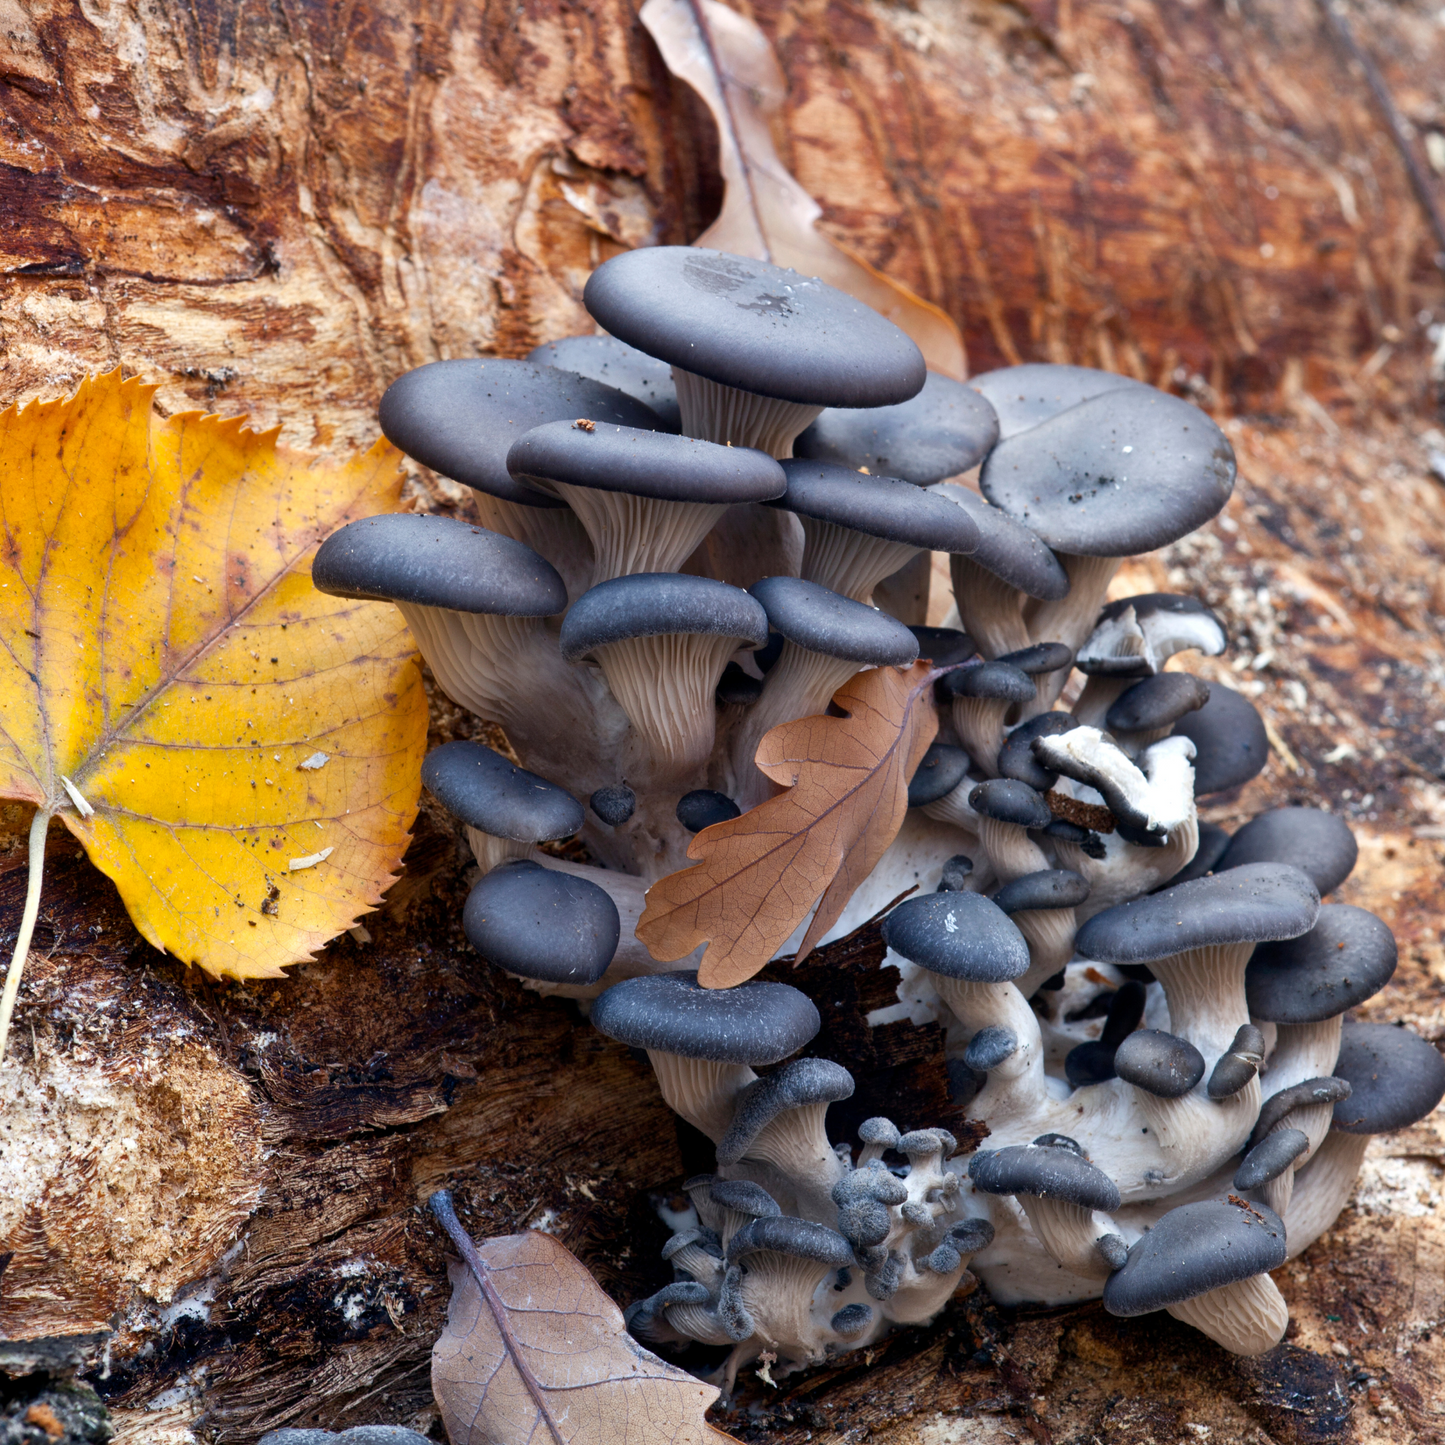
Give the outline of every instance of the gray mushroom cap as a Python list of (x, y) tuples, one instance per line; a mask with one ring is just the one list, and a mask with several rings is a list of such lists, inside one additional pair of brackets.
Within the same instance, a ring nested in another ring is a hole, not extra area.
[(1026, 363), (984, 373), (971, 378), (968, 384), (992, 404), (997, 417), (1001, 436), (1007, 437), (1029, 429), (1093, 397), (1132, 387), (1147, 391), (1152, 390), (1146, 384), (1116, 373), (1078, 366), (1043, 363)]
[(997, 661), (1014, 666), (1027, 675), (1034, 676), (1054, 672), (1071, 665), (1074, 658), (1074, 651), (1061, 642), (1045, 641), (1000, 656)]
[(719, 1179), (715, 1176), (700, 1176), (686, 1182), (684, 1189), (691, 1190), (703, 1183), (707, 1183), (711, 1201), (724, 1209), (758, 1218), (776, 1218), (781, 1216), (781, 1209), (769, 1193), (761, 1186), (752, 1181)]
[(583, 305), (607, 331), (650, 355), (702, 377), (752, 393), (802, 404), (837, 407), (878, 407), (906, 401), (921, 390), (927, 374), (922, 354), (904, 332), (866, 305), (815, 278), (762, 261), (698, 247), (644, 247), (615, 256), (594, 271), (584, 288)]
[(620, 935), (619, 913), (610, 895), (590, 881), (542, 867), (533, 861), (517, 860), (493, 868), (472, 889), (464, 909), (463, 924), (467, 939), (484, 957), (507, 972), (552, 983), (592, 984), (602, 977), (615, 954)]
[(537, 346), (526, 358), (528, 362), (560, 368), (618, 390), (644, 403), (656, 414), (665, 431), (680, 431), (680, 409), (669, 365), (610, 336), (588, 335), (563, 338)]
[(1030, 700), (1036, 695), (1036, 689), (1028, 674), (1010, 664), (1000, 661), (986, 661), (975, 665), (962, 667), (945, 675), (941, 682), (946, 696), (980, 698), (1000, 701), (1019, 702)]
[(936, 667), (946, 667), (966, 661), (977, 653), (977, 646), (969, 635), (961, 629), (910, 625), (909, 629), (914, 635), (918, 643), (920, 657), (927, 657)]
[(910, 807), (921, 807), (942, 797), (953, 791), (967, 774), (971, 761), (967, 752), (958, 746), (934, 742), (929, 746), (908, 785), (908, 803)]
[(1076, 728), (1079, 724), (1071, 714), (1059, 711), (1050, 711), (1036, 716), (1010, 730), (998, 754), (997, 769), (1000, 776), (1022, 782), (1041, 793), (1050, 792), (1059, 777), (1058, 772), (1043, 766), (1033, 750), (1034, 739), (1047, 736), (1057, 736)]
[(1347, 878), (1358, 858), (1358, 847), (1349, 826), (1337, 815), (1307, 807), (1283, 807), (1259, 815), (1235, 832), (1215, 871), (1221, 873), (1246, 865), (1265, 863), (1290, 864), (1308, 874), (1321, 894), (1329, 893)]
[(905, 666), (917, 659), (919, 643), (910, 629), (893, 617), (815, 583), (788, 576), (762, 578), (747, 589), (765, 615), (765, 625), (803, 649), (872, 666)]
[(1019, 930), (998, 907), (978, 894), (961, 890), (910, 897), (885, 916), (881, 925), (885, 945), (924, 969), (944, 976), (979, 983), (1006, 982), (1023, 975), (1029, 967), (1028, 945)]
[(1209, 697), (1201, 708), (1182, 717), (1174, 726), (1174, 735), (1188, 737), (1195, 745), (1195, 795), (1202, 796), (1240, 786), (1262, 771), (1269, 754), (1269, 744), (1263, 721), (1251, 702), (1241, 694), (1221, 684), (1207, 683)]
[(1376, 1134), (1407, 1127), (1429, 1114), (1445, 1095), (1445, 1060), (1437, 1048), (1406, 1027), (1345, 1021), (1335, 1073), (1353, 1086), (1350, 1098), (1335, 1105), (1333, 1127), (1352, 1134)]
[(631, 818), (636, 808), (636, 795), (633, 789), (622, 783), (602, 787), (593, 792), (589, 800), (591, 808), (603, 822), (613, 827), (619, 827)]
[(1116, 676), (1147, 676), (1152, 670), (1149, 657), (1142, 655), (1117, 655), (1097, 650), (1100, 640), (1117, 634), (1110, 624), (1118, 623), (1130, 610), (1156, 658), (1192, 649), (1216, 656), (1225, 650), (1228, 635), (1216, 614), (1196, 598), (1185, 594), (1152, 593), (1131, 595), (1108, 603), (1101, 609), (1094, 633), (1080, 650), (1075, 664), (1083, 673)]
[(1120, 557), (1151, 551), (1172, 543), (1212, 518), (1228, 501), (1235, 479), (1234, 451), (1219, 426), (1195, 406), (1162, 392), (1137, 386), (1086, 401), (1028, 430), (999, 441), (980, 472), (980, 489), (987, 498), (1035, 531), (1049, 547), (1074, 554)]
[(866, 475), (834, 464), (793, 458), (780, 462), (787, 479), (787, 490), (767, 504), (853, 531), (920, 548), (963, 554), (973, 553), (978, 544), (978, 529), (967, 512), (934, 492), (894, 478)]
[(1000, 507), (991, 505), (971, 489), (957, 484), (944, 483), (932, 489), (966, 511), (978, 530), (978, 541), (970, 560), (1026, 595), (1043, 600), (1060, 600), (1070, 591), (1068, 575), (1055, 555), (1035, 533)]
[(567, 606), (565, 585), (550, 564), (521, 542), (456, 519), (418, 514), (392, 513), (355, 521), (334, 532), (321, 546), (312, 564), (312, 584), (329, 595), (435, 607), (466, 613), (537, 617), (556, 615)]
[(1399, 956), (1394, 937), (1388, 926), (1371, 912), (1351, 905), (1323, 904), (1313, 929), (1293, 939), (1261, 944), (1253, 954), (1246, 973), (1246, 996), (1251, 1017), (1275, 1023), (1307, 1023), (1333, 1018), (1374, 995), (1392, 976)]
[(847, 1069), (832, 1061), (808, 1058), (795, 1061), (748, 1086), (737, 1099), (732, 1123), (717, 1147), (717, 1159), (722, 1166), (737, 1163), (765, 1127), (786, 1110), (846, 1100), (854, 1092), (854, 1081)]
[(1091, 886), (1081, 875), (1069, 869), (1047, 869), (1024, 875), (1004, 885), (993, 896), (994, 905), (1007, 914), (1025, 911), (1074, 907), (1087, 900)]
[(761, 647), (767, 640), (767, 616), (762, 606), (745, 592), (713, 579), (673, 573), (638, 573), (607, 580), (584, 593), (569, 609), (560, 630), (559, 647), (567, 661), (579, 662), (596, 649), (632, 638), (661, 635), (706, 634), (736, 637), (740, 646)]
[(1131, 1033), (1119, 1043), (1114, 1056), (1114, 1068), (1118, 1077), (1156, 1097), (1171, 1099), (1181, 1097), (1194, 1088), (1203, 1076), (1206, 1063), (1201, 1053), (1186, 1039), (1162, 1031), (1141, 1029)]
[(590, 1022), (607, 1036), (631, 1046), (712, 1061), (758, 1065), (775, 1063), (797, 1051), (818, 1033), (822, 1020), (808, 996), (783, 983), (752, 982), (727, 990), (703, 989), (691, 972), (671, 972), (627, 979), (606, 990), (593, 1005)]
[(528, 844), (570, 837), (581, 829), (586, 820), (583, 806), (561, 787), (516, 765), (492, 749), (474, 742), (457, 740), (430, 751), (422, 765), (422, 782), (455, 818), (486, 833)]
[(1298, 1109), (1325, 1104), (1333, 1105), (1350, 1097), (1353, 1088), (1347, 1080), (1334, 1076), (1323, 1076), (1303, 1081), (1270, 1096), (1264, 1103), (1252, 1132), (1252, 1138), (1257, 1141), (1275, 1129), (1281, 1122)]
[(984, 1073), (994, 1069), (1016, 1053), (1019, 1047), (1019, 1042), (1014, 1030), (999, 1026), (991, 1026), (980, 1029), (969, 1042), (964, 1052), (963, 1061), (970, 1069)]
[(510, 445), (522, 435), (543, 422), (587, 418), (597, 422), (645, 428), (658, 426), (658, 418), (644, 403), (623, 392), (568, 371), (521, 361), (492, 359), (434, 361), (404, 374), (384, 393), (377, 413), (385, 437), (409, 456), (445, 476), (501, 498), (530, 506), (557, 507), (563, 503), (511, 479), (505, 460)]
[(969, 804), (977, 812), (992, 819), (1030, 829), (1040, 829), (1048, 826), (1053, 820), (1053, 815), (1043, 797), (1029, 785), (1013, 779), (991, 779), (974, 788), (969, 796)]
[(1130, 1317), (1145, 1314), (1272, 1270), (1286, 1261), (1285, 1227), (1276, 1214), (1265, 1206), (1211, 1200), (1180, 1206), (1169, 1211), (1130, 1249), (1128, 1261), (1104, 1286), (1104, 1308), (1117, 1316)]
[(792, 450), (795, 457), (831, 462), (855, 470), (866, 467), (871, 473), (897, 477), (919, 486), (934, 483), (967, 471), (982, 459), (998, 438), (998, 422), (991, 405), (973, 388), (934, 372), (927, 373), (922, 390), (909, 400), (892, 406), (861, 409), (827, 409), (797, 439)]
[(1228, 1051), (1217, 1060), (1206, 1088), (1210, 1099), (1221, 1100), (1232, 1096), (1240, 1091), (1258, 1075), (1266, 1049), (1264, 1037), (1261, 1031), (1250, 1023), (1238, 1028)]
[(856, 1264), (852, 1248), (844, 1236), (827, 1226), (787, 1216), (757, 1218), (733, 1236), (728, 1245), (727, 1257), (730, 1264), (753, 1253), (771, 1252), (807, 1259), (836, 1269)]
[(1207, 683), (1191, 674), (1179, 672), (1164, 672), (1143, 679), (1126, 690), (1106, 712), (1106, 726), (1113, 732), (1131, 732), (1171, 727), (1187, 714), (1199, 710), (1208, 701), (1210, 694)]
[(1246, 1191), (1258, 1189), (1278, 1176), (1309, 1148), (1309, 1137), (1299, 1129), (1285, 1128), (1269, 1133), (1250, 1149), (1232, 1179), (1235, 1190)]
[(1110, 1211), (1120, 1207), (1120, 1194), (1115, 1184), (1103, 1171), (1066, 1146), (1029, 1144), (973, 1153), (967, 1171), (976, 1189), (988, 1194), (1025, 1196), (1054, 1199), (1086, 1209)]
[(1074, 939), (1076, 951), (1083, 958), (1119, 964), (1149, 963), (1200, 946), (1270, 941), (1298, 936), (1313, 926), (1319, 910), (1318, 894), (1311, 880), (1294, 867), (1273, 863), (1259, 863), (1193, 880), (1106, 909), (1087, 921)]
[(689, 792), (680, 798), (675, 811), (679, 823), (691, 833), (697, 833), (708, 827), (740, 816), (741, 810), (735, 801), (719, 791), (708, 789), (697, 789)]
[(522, 482), (554, 482), (676, 502), (725, 503), (759, 502), (780, 496), (788, 485), (782, 469), (772, 457), (755, 448), (727, 446), (671, 433), (594, 422), (590, 428), (578, 426), (575, 419), (543, 423), (515, 441), (505, 456), (510, 475)]

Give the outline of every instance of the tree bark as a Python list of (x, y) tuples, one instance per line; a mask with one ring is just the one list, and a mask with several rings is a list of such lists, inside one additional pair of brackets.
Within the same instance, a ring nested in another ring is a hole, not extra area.
[[(1437, 241), (1370, 89), (1311, 0), (1135, 0), (1113, 7), (1060, 0), (742, 1), (775, 42), (791, 88), (776, 141), (835, 234), (956, 318), (975, 371), (1029, 358), (1102, 365), (1174, 387), (1220, 415), (1241, 458), (1241, 487), (1211, 529), (1125, 570), (1115, 591), (1195, 590), (1227, 621), (1231, 653), (1199, 669), (1250, 691), (1271, 725), (1274, 754), (1264, 776), (1209, 810), (1229, 826), (1282, 801), (1326, 801), (1358, 829), (1363, 858), (1338, 898), (1375, 908), (1401, 939), (1401, 970), (1362, 1013), (1444, 1034), (1445, 953), (1435, 924), (1445, 816), (1440, 733), (1445, 507), (1426, 467), (1436, 416), (1427, 328), (1445, 316)], [(446, 1307), (442, 1239), (419, 1205), (445, 1182), (475, 1234), (552, 1227), (622, 1303), (664, 1282), (652, 1196), (709, 1164), (700, 1140), (676, 1129), (642, 1062), (596, 1035), (573, 1009), (501, 981), (460, 937), (468, 860), (449, 820), (425, 810), (404, 874), (363, 943), (346, 937), (283, 983), (212, 986), (139, 943), (109, 885), (55, 833), (42, 915), (0, 1090), (0, 1369), (58, 1369), (70, 1357), (108, 1399), (123, 1442), (251, 1441), (278, 1424), (432, 1423), (426, 1359)], [(121, 365), (161, 383), (161, 408), (242, 412), (319, 451), (371, 443), (380, 391), (401, 372), (436, 357), (506, 354), (591, 326), (578, 300), (589, 270), (622, 247), (690, 241), (719, 205), (712, 121), (667, 73), (627, 0), (278, 0), (273, 4), (0, 0), (0, 401), (64, 394), (86, 372)], [(1220, 1438), (1438, 1440), (1440, 1223), (1420, 1202), (1445, 1158), (1445, 1134), (1432, 1121), (1374, 1148), (1360, 1204), (1280, 1278), (1298, 1333), (1266, 1362), (1236, 1363), (1172, 1323), (1115, 1322), (1094, 1306), (1024, 1318), (964, 1297), (934, 1326), (771, 1392), (759, 1381), (721, 1425), (746, 1440), (1165, 1439), (1206, 1421)], [(829, 1016), (830, 1048), (901, 1123), (950, 1125), (938, 1040), (922, 1029), (861, 1030), (884, 979), (865, 939), (800, 976)], [(1444, 126), (1445, 33), (1430, 6), (1363, 2), (1348, 12), (1420, 147)], [(23, 890), (24, 810), (0, 804), (0, 952), (8, 953)], [(414, 469), (419, 504), (461, 507), (462, 489)], [(474, 726), (436, 698), (435, 741)]]

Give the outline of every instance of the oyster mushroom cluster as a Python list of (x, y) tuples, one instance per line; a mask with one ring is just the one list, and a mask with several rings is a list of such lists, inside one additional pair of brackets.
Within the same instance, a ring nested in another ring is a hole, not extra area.
[[(598, 1030), (648, 1054), (667, 1104), (715, 1144), (717, 1172), (691, 1180), (666, 1253), (675, 1281), (628, 1312), (630, 1329), (649, 1343), (715, 1347), (722, 1384), (752, 1361), (785, 1372), (867, 1344), (896, 1324), (926, 1322), (973, 1273), (1003, 1303), (1101, 1298), (1120, 1316), (1165, 1309), (1239, 1354), (1278, 1343), (1288, 1316), (1269, 1272), (1324, 1232), (1347, 1200), (1369, 1136), (1417, 1121), (1445, 1094), (1445, 1059), (1411, 1031), (1348, 1018), (1394, 971), (1395, 944), (1386, 925), (1361, 909), (1325, 901), (1356, 860), (1349, 829), (1328, 811), (1284, 807), (1229, 834), (1198, 819), (1196, 801), (1258, 774), (1268, 751), (1262, 719), (1240, 694), (1168, 665), (1180, 654), (1225, 652), (1225, 628), (1198, 600), (1164, 593), (1106, 599), (1121, 561), (1178, 541), (1226, 503), (1236, 475), (1228, 439), (1198, 408), (1127, 377), (1070, 366), (1019, 365), (959, 383), (931, 373), (905, 334), (850, 296), (771, 264), (696, 248), (652, 248), (614, 257), (591, 276), (583, 300), (606, 334), (551, 342), (527, 359), (439, 361), (402, 376), (382, 398), (382, 429), (409, 456), (474, 489), (476, 521), (416, 514), (363, 519), (327, 539), (312, 569), (322, 591), (395, 603), (446, 694), (503, 729), (521, 763), (462, 740), (427, 757), (422, 779), (464, 828), (482, 874), (465, 905), (465, 933), (485, 958), (533, 988), (578, 999)], [(839, 937), (917, 887), (882, 920), (899, 1002), (869, 1020), (942, 1024), (954, 1100), (988, 1128), (985, 1146), (964, 1155), (938, 1121), (869, 1119), (853, 1141), (829, 1138), (826, 1110), (854, 1092), (846, 1061), (798, 1056), (821, 1027), (814, 1003), (784, 983), (700, 988), (697, 955), (660, 965), (636, 937), (649, 885), (683, 866), (695, 832), (753, 809), (776, 791), (753, 757), (771, 727), (827, 710), (835, 691), (864, 668), (907, 666), (922, 655), (938, 667), (939, 736), (912, 777), (904, 826), (833, 929)], [(948, 554), (954, 603), (942, 626), (926, 626), (929, 569)], [(539, 845), (580, 835), (593, 863), (566, 862)]]

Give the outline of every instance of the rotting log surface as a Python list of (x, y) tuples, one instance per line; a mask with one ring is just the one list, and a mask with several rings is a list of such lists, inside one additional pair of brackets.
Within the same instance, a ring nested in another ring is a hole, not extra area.
[[(1387, 131), (1311, 0), (1121, 2), (773, 3), (751, 9), (775, 40), (792, 89), (777, 141), (835, 232), (958, 318), (976, 370), (1014, 359), (1078, 360), (1172, 383), (1222, 415), (1242, 462), (1237, 496), (1205, 534), (1131, 569), (1115, 590), (1196, 590), (1226, 618), (1234, 646), (1210, 671), (1255, 694), (1277, 741), (1264, 777), (1208, 811), (1229, 826), (1275, 802), (1327, 800), (1360, 831), (1362, 863), (1339, 897), (1377, 909), (1401, 938), (1401, 970), (1365, 1013), (1445, 1036), (1445, 953), (1438, 916), (1444, 825), (1445, 505), (1425, 466), (1435, 415), (1422, 313), (1445, 316), (1434, 245)], [(708, 1162), (702, 1140), (675, 1129), (641, 1062), (587, 1029), (573, 1009), (500, 982), (458, 935), (467, 864), (447, 821), (429, 811), (370, 945), (344, 939), (283, 984), (212, 986), (138, 944), (109, 885), (57, 835), (4, 1091), (0, 1169), (27, 1128), (64, 1141), (58, 1160), (28, 1180), (23, 1209), (0, 1199), (0, 1336), (80, 1335), (127, 1442), (251, 1441), (273, 1424), (429, 1420), (426, 1359), (446, 1303), (441, 1239), (417, 1204), (445, 1181), (477, 1234), (547, 1223), (623, 1302), (663, 1281), (650, 1198)], [(0, 0), (0, 400), (58, 395), (87, 371), (120, 363), (162, 383), (161, 407), (242, 410), (317, 449), (372, 441), (379, 392), (402, 370), (442, 355), (511, 354), (587, 325), (577, 297), (589, 268), (621, 246), (690, 240), (718, 205), (709, 121), (665, 71), (625, 0), (242, 5)], [(936, 1324), (773, 1392), (750, 1380), (749, 1407), (718, 1422), (748, 1441), (1074, 1441), (1230, 1441), (1440, 1441), (1444, 1132), (1436, 1121), (1375, 1147), (1355, 1208), (1279, 1279), (1295, 1315), (1290, 1346), (1260, 1362), (1236, 1362), (1170, 1321), (1115, 1322), (1096, 1306), (1020, 1318), (969, 1295)], [(808, 968), (840, 1056), (904, 1124), (945, 1123), (935, 1039), (902, 1031), (863, 1060), (857, 1012), (880, 1004), (862, 945), (836, 981)], [(1433, 5), (1363, 2), (1347, 12), (1418, 135), (1441, 129), (1445, 38)], [(24, 815), (1, 814), (0, 952), (20, 910)], [(417, 472), (418, 499), (456, 507), (461, 489)], [(438, 698), (436, 741), (470, 726)], [(116, 1321), (107, 1374), (96, 1338)], [(37, 1350), (0, 1341), (0, 1361)]]

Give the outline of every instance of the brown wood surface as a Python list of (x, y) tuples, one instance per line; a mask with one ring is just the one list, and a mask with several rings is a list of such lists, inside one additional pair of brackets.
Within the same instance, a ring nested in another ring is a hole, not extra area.
[[(1235, 500), (1206, 532), (1130, 569), (1115, 590), (1195, 590), (1227, 620), (1234, 647), (1210, 666), (1255, 695), (1277, 741), (1263, 778), (1209, 810), (1231, 826), (1271, 802), (1327, 800), (1358, 829), (1362, 863), (1339, 897), (1377, 909), (1401, 938), (1401, 970), (1365, 1013), (1445, 1038), (1445, 957), (1439, 901), (1444, 850), (1445, 505), (1425, 466), (1438, 416), (1425, 329), (1445, 313), (1435, 242), (1372, 97), (1312, 2), (810, 0), (751, 7), (776, 44), (792, 90), (776, 140), (836, 234), (957, 318), (976, 371), (1014, 358), (1088, 362), (1171, 383), (1224, 418), (1242, 465)], [(596, 1035), (569, 1004), (542, 1001), (499, 978), (460, 939), (468, 863), (449, 823), (425, 811), (407, 868), (365, 944), (346, 937), (282, 984), (212, 985), (138, 944), (108, 883), (54, 834), (43, 913), (0, 1090), (0, 1170), (16, 1170), (16, 1139), (55, 1141), (0, 1210), (0, 1362), (39, 1355), (42, 1339), (73, 1335), (128, 1442), (251, 1441), (274, 1424), (409, 1420), (430, 1428), (426, 1358), (446, 1302), (441, 1238), (418, 1204), (445, 1182), (477, 1234), (547, 1223), (623, 1302), (660, 1282), (662, 1230), (648, 1200), (707, 1163), (702, 1141), (675, 1128), (642, 1062)], [(577, 297), (589, 268), (621, 246), (690, 240), (718, 205), (710, 121), (666, 72), (626, 0), (243, 0), (0, 0), (0, 402), (55, 395), (116, 361), (161, 383), (163, 408), (243, 411), (320, 450), (371, 442), (380, 390), (406, 368), (442, 355), (511, 354), (586, 325)], [(1295, 1313), (1289, 1349), (1263, 1363), (1236, 1362), (1173, 1322), (1116, 1322), (1093, 1306), (1023, 1318), (969, 1295), (934, 1325), (775, 1391), (755, 1379), (722, 1425), (748, 1441), (1005, 1441), (1440, 1441), (1442, 1430), (1445, 1131), (1430, 1123), (1375, 1147), (1356, 1206), (1279, 1279)], [(865, 1039), (857, 1023), (879, 986), (863, 939), (850, 960), (805, 970), (828, 1019), (827, 1043), (905, 1124), (944, 1122), (937, 1039), (902, 1026)], [(1424, 147), (1445, 126), (1445, 34), (1434, 5), (1361, 2), (1345, 12)], [(25, 816), (0, 806), (0, 951), (19, 917)], [(417, 496), (456, 506), (461, 490), (417, 472)], [(443, 699), (433, 709), (437, 740), (471, 727)]]

